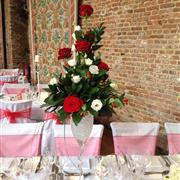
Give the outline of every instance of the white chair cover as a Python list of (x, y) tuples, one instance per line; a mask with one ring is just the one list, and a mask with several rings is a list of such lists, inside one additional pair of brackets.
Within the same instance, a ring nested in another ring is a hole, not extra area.
[(49, 88), (48, 85), (49, 84), (39, 84), (39, 86), (40, 92), (45, 91), (45, 89)]
[(168, 146), (169, 154), (179, 154), (180, 152), (180, 123), (165, 123), (165, 129), (167, 134)]
[(17, 68), (15, 69), (0, 69), (0, 75), (3, 76), (1, 75), (5, 76), (7, 75), (10, 76), (18, 76), (19, 72), (19, 69)]
[(112, 122), (111, 125), (113, 137), (115, 152), (117, 154), (133, 154), (150, 155), (154, 155), (155, 153), (157, 136), (159, 128), (159, 123), (133, 123), (129, 122), (125, 123), (116, 122)]
[(32, 122), (30, 121), (31, 111), (32, 102), (31, 100), (27, 100), (11, 101), (0, 100), (0, 123), (16, 123)]
[(8, 84), (10, 83), (5, 83), (2, 88), (1, 92), (4, 94), (21, 94), (26, 92), (29, 91), (30, 87), (30, 83), (20, 84), (10, 84), (12, 83)]
[[(52, 129), (52, 123), (48, 121), (44, 122), (38, 123), (32, 123), (6, 124), (0, 124), (0, 156), (3, 157), (20, 157), (35, 156), (44, 155), (44, 152), (47, 152), (47, 146), (52, 142), (53, 142), (53, 138), (52, 134), (53, 130)], [(49, 150), (52, 150), (53, 146), (51, 146), (51, 149), (48, 149)]]
[[(75, 138), (73, 136), (71, 128), (71, 125), (56, 125), (55, 128), (55, 136), (56, 152), (58, 156), (68, 156), (66, 155), (74, 156), (78, 156), (80, 151), (78, 143), (77, 143)], [(93, 125), (93, 128), (89, 138), (84, 148), (83, 156), (95, 156), (100, 155), (101, 142), (104, 128), (103, 125)], [(65, 129), (65, 139), (64, 136), (64, 127)]]
[(18, 83), (18, 76), (0, 76), (0, 92), (2, 88), (5, 83), (10, 83), (14, 84)]

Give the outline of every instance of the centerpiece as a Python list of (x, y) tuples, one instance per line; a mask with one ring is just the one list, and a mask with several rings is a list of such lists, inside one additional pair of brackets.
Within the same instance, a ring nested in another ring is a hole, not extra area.
[[(91, 132), (93, 125), (93, 117), (98, 116), (101, 111), (108, 110), (114, 113), (114, 107), (118, 107), (122, 108), (127, 102), (127, 97), (126, 99), (124, 93), (119, 95), (116, 88), (117, 85), (111, 80), (109, 78), (108, 72), (110, 68), (101, 58), (101, 54), (98, 50), (103, 46), (100, 44), (105, 28), (102, 23), (98, 27), (81, 29), (79, 25), (75, 27), (75, 31), (73, 32), (74, 43), (71, 48), (63, 48), (59, 49), (58, 55), (58, 59), (62, 61), (64, 70), (64, 74), (60, 74), (59, 78), (56, 83), (50, 85), (48, 90), (50, 94), (45, 100), (45, 105), (49, 107), (47, 109), (55, 112), (63, 123), (66, 123), (67, 119), (71, 119), (72, 132), (80, 145), (82, 154), (84, 144), (88, 138)], [(81, 18), (85, 18), (86, 22), (89, 16), (93, 13), (93, 8), (89, 5), (81, 5), (79, 12)], [(69, 59), (74, 55), (73, 58)]]

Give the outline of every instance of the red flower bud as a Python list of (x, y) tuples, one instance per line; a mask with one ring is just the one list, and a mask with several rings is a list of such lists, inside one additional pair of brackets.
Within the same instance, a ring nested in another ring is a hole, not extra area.
[(62, 59), (69, 58), (72, 56), (72, 52), (70, 48), (62, 48), (60, 49), (59, 50), (58, 55), (58, 59)]
[(89, 16), (93, 13), (93, 9), (91, 5), (81, 5), (80, 8), (79, 12), (81, 17), (85, 17)]
[(109, 66), (105, 63), (106, 62), (100, 61), (98, 65), (99, 69), (102, 69), (108, 71), (109, 70)]

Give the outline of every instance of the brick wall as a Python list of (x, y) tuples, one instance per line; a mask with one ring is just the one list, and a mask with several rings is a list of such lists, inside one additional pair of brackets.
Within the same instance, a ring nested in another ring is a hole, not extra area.
[[(179, 0), (102, 0), (83, 0), (81, 3), (93, 5), (94, 13), (87, 23), (88, 26), (95, 26), (102, 22), (103, 22), (106, 27), (106, 31), (102, 42), (104, 46), (101, 49), (103, 59), (111, 66), (110, 74), (111, 78), (117, 82), (120, 90), (126, 90), (129, 101), (129, 105), (121, 111), (118, 111), (118, 116), (114, 116), (112, 120), (125, 121), (161, 122), (162, 127), (164, 122), (175, 122), (180, 121), (180, 4)], [(164, 147), (164, 140), (161, 138), (158, 145)], [(84, 25), (85, 21), (82, 21), (82, 25)]]
[(7, 59), (7, 64), (8, 68), (14, 68), (18, 67), (22, 69), (24, 64), (29, 62), (29, 53), (28, 34), (28, 16), (27, 18), (25, 17), (23, 9), (24, 5), (26, 5), (26, 1), (24, 0), (19, 1), (15, 0), (6, 0), (5, 3), (5, 14), (6, 34), (6, 39)]
[(0, 68), (3, 68), (4, 63), (3, 52), (3, 37), (2, 34), (3, 36), (2, 31), (2, 16), (1, 12), (2, 14), (1, 9), (1, 0), (0, 2)]

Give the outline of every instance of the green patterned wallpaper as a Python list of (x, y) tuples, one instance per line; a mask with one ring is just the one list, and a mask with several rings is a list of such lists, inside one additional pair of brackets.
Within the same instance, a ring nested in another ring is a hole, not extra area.
[[(54, 74), (58, 74), (61, 70), (60, 62), (57, 58), (58, 49), (61, 47), (71, 47), (71, 32), (72, 26), (74, 26), (75, 21), (72, 17), (72, 13), (74, 13), (75, 12), (71, 9), (75, 7), (74, 4), (75, 0), (35, 0), (33, 5), (34, 13), (34, 24), (35, 30), (34, 34), (35, 48), (35, 54), (41, 55), (40, 56), (40, 62), (41, 68), (40, 79), (41, 83), (45, 83), (49, 81), (49, 80)], [(74, 14), (73, 17), (75, 17)]]

